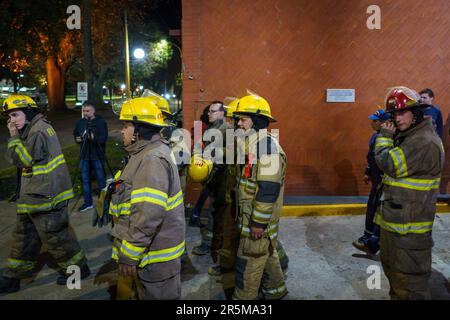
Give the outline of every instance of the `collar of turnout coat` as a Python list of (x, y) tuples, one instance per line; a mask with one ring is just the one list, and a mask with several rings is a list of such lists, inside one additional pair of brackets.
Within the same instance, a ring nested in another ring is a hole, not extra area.
[(421, 123), (414, 127), (402, 132), (399, 132), (396, 136), (396, 138), (404, 138), (404, 137), (413, 135), (419, 131), (424, 130), (434, 130), (433, 124), (432, 123), (432, 119), (426, 119), (421, 122)]
[(41, 120), (41, 119), (46, 120), (45, 116), (44, 115), (39, 113), (32, 119), (30, 123), (28, 123), (24, 131), (20, 134), (20, 138), (23, 140), (27, 139), (29, 133), (34, 124)]
[(140, 140), (126, 147), (125, 148), (126, 152), (131, 155), (134, 154), (138, 153), (147, 147), (148, 145), (158, 143), (156, 142), (166, 143), (167, 145), (167, 141), (158, 134), (153, 135), (153, 136), (151, 140)]

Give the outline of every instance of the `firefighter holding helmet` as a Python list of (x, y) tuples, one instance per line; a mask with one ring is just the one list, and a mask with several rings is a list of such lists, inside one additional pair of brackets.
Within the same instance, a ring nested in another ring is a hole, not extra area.
[(60, 275), (57, 279), (57, 284), (66, 286), (68, 277), (66, 271), (69, 266), (76, 265), (80, 267), (82, 280), (90, 274), (85, 255), (79, 244), (73, 231), (69, 225), (68, 206), (68, 200), (74, 197), (70, 175), (58, 138), (54, 130), (43, 114), (40, 113), (35, 102), (28, 96), (15, 94), (5, 99), (2, 111), (8, 115), (8, 126), (10, 137), (6, 154), (9, 161), (17, 167), (22, 169), (20, 193), (17, 208), (17, 221), (13, 236), (12, 248), (5, 268), (0, 278), (0, 293), (11, 293), (20, 290), (20, 279), (31, 277), (43, 243), (47, 246), (48, 251), (58, 264)]
[(444, 159), (444, 152), (442, 142), (437, 135), (430, 119), (425, 119), (420, 103), (420, 97), (417, 92), (405, 87), (394, 87), (388, 93), (386, 99), (386, 111), (391, 113), (393, 122), (389, 121), (384, 123), (375, 145), (375, 156), (377, 164), (384, 173), (381, 211), (376, 214), (375, 221), (381, 228), (380, 256), (383, 268), (390, 284), (390, 295), (392, 299), (425, 299), (430, 298), (428, 283), (431, 273), (431, 250), (433, 245), (432, 230), (436, 208), (436, 201)]
[(116, 175), (115, 190), (111, 197), (110, 214), (114, 216), (115, 224), (111, 232), (114, 238), (112, 258), (119, 263), (119, 276), (136, 277), (139, 299), (179, 299), (181, 295), (180, 258), (185, 248), (185, 227), (183, 198), (177, 166), (172, 159), (168, 141), (162, 138), (160, 134), (161, 129), (167, 126), (162, 114), (155, 102), (146, 98), (135, 98), (124, 103), (120, 111), (120, 119), (123, 123), (122, 135), (125, 149), (128, 154), (128, 160), (121, 173)]

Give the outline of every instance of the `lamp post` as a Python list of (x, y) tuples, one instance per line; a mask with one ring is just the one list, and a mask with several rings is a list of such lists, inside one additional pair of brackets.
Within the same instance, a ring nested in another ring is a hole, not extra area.
[[(130, 70), (130, 63), (129, 42), (128, 32), (127, 15), (127, 11), (125, 8), (124, 12), (125, 42), (125, 66), (126, 84), (125, 82), (126, 88), (126, 97), (129, 98), (131, 97)], [(133, 53), (134, 57), (137, 59), (142, 59), (146, 56), (144, 50), (140, 48), (136, 48)]]
[(129, 52), (128, 29), (127, 20), (127, 11), (125, 8), (124, 13), (125, 34), (125, 62), (126, 86), (126, 97), (129, 98), (131, 97), (130, 84), (130, 70), (129, 59), (130, 61)]

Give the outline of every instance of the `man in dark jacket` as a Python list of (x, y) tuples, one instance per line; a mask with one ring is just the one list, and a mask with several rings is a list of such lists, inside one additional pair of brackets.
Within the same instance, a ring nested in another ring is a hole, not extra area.
[(79, 209), (80, 213), (93, 208), (91, 184), (91, 170), (93, 170), (95, 174), (98, 186), (100, 190), (106, 186), (104, 165), (105, 157), (105, 146), (108, 136), (108, 130), (106, 122), (103, 118), (95, 114), (95, 108), (92, 103), (86, 101), (83, 105), (83, 118), (78, 121), (73, 132), (76, 143), (80, 144), (80, 163), (83, 188), (84, 203)]
[(371, 124), (372, 128), (375, 132), (372, 136), (369, 142), (369, 150), (367, 156), (367, 165), (365, 170), (364, 181), (367, 185), (370, 181), (372, 185), (367, 205), (365, 227), (364, 234), (356, 241), (352, 243), (354, 247), (369, 254), (376, 254), (379, 249), (379, 227), (373, 222), (376, 210), (379, 204), (381, 193), (381, 185), (383, 173), (375, 162), (375, 154), (374, 152), (376, 140), (380, 133), (381, 126), (385, 121), (389, 120), (389, 115), (382, 109), (378, 110), (372, 115), (368, 117), (372, 121)]
[(431, 89), (427, 88), (420, 91), (420, 95), (421, 103), (424, 107), (423, 111), (425, 119), (431, 118), (434, 126), (439, 137), (442, 139), (443, 135), (443, 123), (442, 114), (440, 110), (437, 106), (433, 105), (434, 93)]

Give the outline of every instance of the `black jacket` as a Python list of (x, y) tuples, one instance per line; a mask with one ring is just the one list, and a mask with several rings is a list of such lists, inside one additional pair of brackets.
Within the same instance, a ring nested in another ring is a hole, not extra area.
[[(78, 136), (82, 137), (83, 141), (80, 145), (80, 159), (85, 160), (105, 160), (105, 147), (108, 136), (108, 130), (106, 122), (101, 116), (95, 114), (95, 118), (89, 121), (85, 118), (80, 119), (77, 123), (73, 131), (74, 139)], [(91, 139), (88, 132), (92, 132), (94, 136), (94, 139)]]

